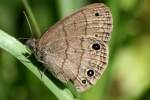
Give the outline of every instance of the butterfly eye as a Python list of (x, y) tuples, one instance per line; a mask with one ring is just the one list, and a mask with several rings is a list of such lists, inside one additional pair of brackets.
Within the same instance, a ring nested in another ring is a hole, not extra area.
[(100, 48), (100, 44), (99, 43), (95, 43), (92, 45), (92, 49), (97, 50), (101, 49)]
[(92, 77), (94, 74), (94, 70), (91, 69), (87, 71), (87, 75), (90, 77)]
[(84, 79), (82, 81), (83, 84), (86, 84), (87, 81)]
[(97, 12), (96, 14), (95, 12), (95, 16), (99, 16), (101, 15)]

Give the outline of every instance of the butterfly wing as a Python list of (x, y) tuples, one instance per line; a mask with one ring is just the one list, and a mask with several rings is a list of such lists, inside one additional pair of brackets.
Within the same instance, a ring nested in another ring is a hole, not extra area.
[(37, 55), (45, 64), (50, 71), (53, 72), (56, 77), (60, 80), (64, 82), (71, 80), (76, 88), (80, 91), (84, 91), (85, 90), (92, 85), (96, 83), (96, 81), (100, 76), (103, 72), (108, 62), (108, 44), (112, 30), (112, 16), (108, 7), (107, 8), (104, 4), (96, 3), (97, 4), (92, 4), (82, 8), (78, 11), (67, 17), (59, 22), (55, 25), (50, 28), (39, 40), (37, 48), (38, 48)]

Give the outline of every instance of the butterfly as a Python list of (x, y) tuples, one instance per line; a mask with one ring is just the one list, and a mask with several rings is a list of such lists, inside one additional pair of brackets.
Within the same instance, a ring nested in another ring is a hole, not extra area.
[(113, 25), (112, 15), (110, 9), (105, 5), (101, 3), (95, 3), (86, 6), (82, 8), (70, 15), (61, 20), (51, 27), (38, 39), (33, 39), (28, 42), (28, 43), (33, 49), (34, 53), (36, 57), (39, 61), (43, 62), (44, 66), (58, 79), (62, 82), (65, 83), (71, 81), (75, 88), (80, 92), (87, 90), (90, 87), (97, 83), (96, 82), (101, 76), (106, 68), (108, 63), (109, 52), (108, 45), (111, 36)]

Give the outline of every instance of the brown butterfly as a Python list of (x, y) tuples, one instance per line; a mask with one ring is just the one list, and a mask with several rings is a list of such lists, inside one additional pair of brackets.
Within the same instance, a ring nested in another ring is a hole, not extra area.
[(103, 4), (101, 3), (94, 3), (96, 4), (91, 4), (82, 8), (74, 13), (65, 18), (61, 20), (53, 26), (49, 28), (47, 32), (46, 32), (38, 39), (37, 40), (33, 39), (32, 41), (28, 42), (33, 49), (34, 52), (36, 57), (39, 61), (43, 62), (46, 68), (57, 78), (64, 83), (71, 81), (78, 91), (83, 91), (95, 84), (96, 82), (100, 77), (106, 68), (108, 63), (108, 43), (110, 39), (113, 25), (112, 24), (112, 16), (109, 8)]

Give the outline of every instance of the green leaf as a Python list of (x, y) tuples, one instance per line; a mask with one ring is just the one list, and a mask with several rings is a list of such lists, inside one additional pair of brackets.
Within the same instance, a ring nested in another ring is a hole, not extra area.
[(71, 92), (66, 88), (64, 90), (59, 88), (59, 87), (54, 84), (53, 81), (50, 80), (47, 76), (43, 74), (41, 79), (41, 74), (39, 73), (43, 73), (39, 71), (38, 67), (35, 66), (28, 58), (23, 55), (27, 53), (30, 54), (31, 54), (31, 51), (26, 48), (26, 46), (21, 43), (13, 37), (9, 35), (5, 32), (1, 30), (0, 31), (0, 48), (4, 49), (5, 50), (11, 54), (19, 60), (21, 60), (19, 61), (25, 65), (25, 67), (26, 67), (38, 78), (42, 81), (47, 88), (60, 100), (75, 100)]

